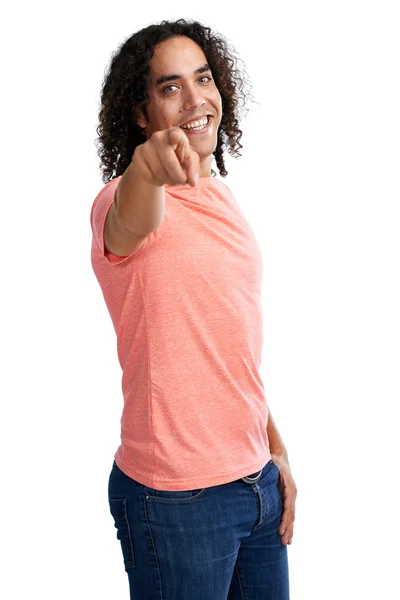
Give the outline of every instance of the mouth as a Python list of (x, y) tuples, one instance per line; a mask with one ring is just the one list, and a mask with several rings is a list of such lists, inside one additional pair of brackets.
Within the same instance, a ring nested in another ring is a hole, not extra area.
[(203, 117), (199, 118), (196, 120), (192, 120), (180, 126), (186, 133), (191, 134), (202, 132), (206, 131), (209, 127), (211, 119), (211, 115), (206, 115)]

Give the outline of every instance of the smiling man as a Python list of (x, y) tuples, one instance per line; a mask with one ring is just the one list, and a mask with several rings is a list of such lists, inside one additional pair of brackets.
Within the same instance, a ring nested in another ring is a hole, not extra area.
[(190, 145), (200, 157), (200, 176), (209, 176), (211, 172), (211, 161), (217, 145), (217, 137), (222, 115), (221, 97), (203, 51), (192, 39), (179, 35), (160, 44), (155, 48), (153, 57), (149, 62), (150, 76), (146, 114), (139, 117), (138, 124), (145, 132), (148, 139), (154, 132), (179, 127), (185, 131)]
[(113, 57), (103, 86), (99, 131), (104, 186), (93, 202), (90, 218), (93, 235), (91, 260), (116, 332), (118, 356), (122, 370), (123, 410), (121, 420), (121, 443), (114, 456), (108, 487), (108, 499), (129, 580), (131, 598), (175, 600), (242, 600), (244, 588), (249, 600), (289, 600), (288, 549), (292, 537), (297, 489), (290, 471), (287, 453), (268, 407), (260, 374), (263, 329), (261, 307), (262, 257), (254, 235), (227, 185), (214, 175), (213, 159), (222, 178), (226, 176), (224, 150), (240, 157), (240, 107), (246, 99), (244, 78), (224, 38), (199, 23), (181, 20), (149, 26), (128, 38)]

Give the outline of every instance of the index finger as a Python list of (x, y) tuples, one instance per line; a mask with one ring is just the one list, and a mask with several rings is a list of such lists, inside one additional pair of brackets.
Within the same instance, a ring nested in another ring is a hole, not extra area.
[(198, 177), (199, 179), (199, 174), (193, 162), (191, 154), (188, 152), (185, 157), (184, 162), (184, 168), (186, 172), (187, 176), (188, 182), (191, 186), (195, 187), (197, 183)]
[(195, 187), (198, 177), (199, 179), (199, 160), (192, 161), (193, 153), (190, 147), (189, 141), (185, 133), (181, 130), (177, 128), (173, 128), (168, 131), (168, 141), (174, 150), (183, 169), (185, 170), (189, 184)]

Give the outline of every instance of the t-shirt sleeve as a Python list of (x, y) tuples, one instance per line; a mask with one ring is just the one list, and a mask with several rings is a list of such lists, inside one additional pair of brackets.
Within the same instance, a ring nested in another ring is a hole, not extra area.
[[(122, 257), (106, 251), (104, 243), (104, 231), (107, 215), (114, 200), (116, 188), (117, 188), (121, 175), (108, 182), (102, 189), (96, 197), (93, 203), (90, 216), (90, 220), (93, 237), (92, 244), (95, 245), (96, 250), (111, 264), (117, 264), (125, 261), (136, 253)], [(147, 244), (147, 237), (146, 240), (141, 249)]]

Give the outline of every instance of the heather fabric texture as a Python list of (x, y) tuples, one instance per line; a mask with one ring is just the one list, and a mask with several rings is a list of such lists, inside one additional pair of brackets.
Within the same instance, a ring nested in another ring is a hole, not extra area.
[(262, 469), (271, 458), (267, 434), (268, 408), (260, 373), (263, 333), (262, 312), (260, 295), (263, 269), (261, 252), (252, 229), (227, 185), (214, 177), (200, 178), (195, 189), (188, 185), (165, 186), (165, 217), (159, 228), (148, 236), (144, 245), (128, 257), (118, 257), (104, 251), (104, 225), (120, 176), (106, 184), (93, 201), (90, 217), (92, 231), (91, 262), (116, 332), (118, 358), (121, 366), (123, 403), (121, 422), (121, 443), (114, 456), (117, 465), (128, 477), (155, 489), (176, 491), (220, 485)]

